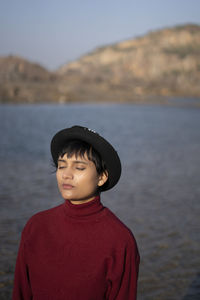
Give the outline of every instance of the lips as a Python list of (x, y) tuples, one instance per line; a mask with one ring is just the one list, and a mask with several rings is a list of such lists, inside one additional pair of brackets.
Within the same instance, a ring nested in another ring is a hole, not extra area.
[(74, 186), (70, 184), (62, 184), (62, 188), (66, 190), (69, 190), (74, 188)]

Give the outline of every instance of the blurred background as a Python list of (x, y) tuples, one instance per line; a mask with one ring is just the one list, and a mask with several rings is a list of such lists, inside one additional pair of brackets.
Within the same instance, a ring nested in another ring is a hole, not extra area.
[(100, 133), (114, 145), (121, 158), (123, 170), (121, 180), (114, 189), (102, 195), (102, 202), (116, 213), (131, 229), (136, 237), (141, 257), (138, 296), (138, 300), (177, 300), (200, 299), (200, 238), (199, 234), (200, 194), (200, 5), (199, 0), (139, 1), (119, 0), (104, 1), (45, 1), (6, 1), (2, 0), (0, 12), (0, 133), (1, 138), (0, 155), (1, 170), (0, 175), (0, 300), (11, 299), (15, 263), (21, 231), (30, 216), (37, 212), (61, 204), (62, 200), (57, 190), (55, 174), (52, 167), (49, 146), (52, 137), (59, 129), (77, 124), (89, 127)]

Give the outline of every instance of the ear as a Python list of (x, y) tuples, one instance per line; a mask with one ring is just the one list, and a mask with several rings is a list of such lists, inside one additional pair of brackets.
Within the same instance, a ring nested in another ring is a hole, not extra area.
[(105, 172), (99, 176), (98, 187), (99, 185), (99, 187), (104, 185), (104, 184), (108, 179), (108, 174), (109, 173)]

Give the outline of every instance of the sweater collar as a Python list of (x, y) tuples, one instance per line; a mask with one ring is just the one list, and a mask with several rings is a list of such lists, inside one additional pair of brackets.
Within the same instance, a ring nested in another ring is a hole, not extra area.
[(100, 201), (100, 196), (96, 196), (94, 199), (89, 202), (88, 202), (81, 204), (73, 204), (68, 200), (65, 201), (64, 206), (65, 211), (66, 215), (70, 216), (71, 217), (89, 217), (95, 215), (104, 209), (104, 207)]

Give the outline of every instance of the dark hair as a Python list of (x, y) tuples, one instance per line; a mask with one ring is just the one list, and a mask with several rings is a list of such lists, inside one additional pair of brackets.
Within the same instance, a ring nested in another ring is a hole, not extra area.
[[(76, 158), (79, 156), (83, 158), (86, 155), (87, 158), (95, 164), (97, 172), (100, 175), (106, 172), (107, 172), (106, 166), (104, 161), (102, 159), (98, 152), (89, 144), (83, 141), (79, 140), (70, 140), (65, 144), (58, 154), (57, 160), (60, 157), (63, 157), (66, 153), (67, 155), (67, 157), (70, 158), (74, 155), (76, 156)], [(56, 161), (55, 166), (57, 170), (58, 164), (58, 162)]]

